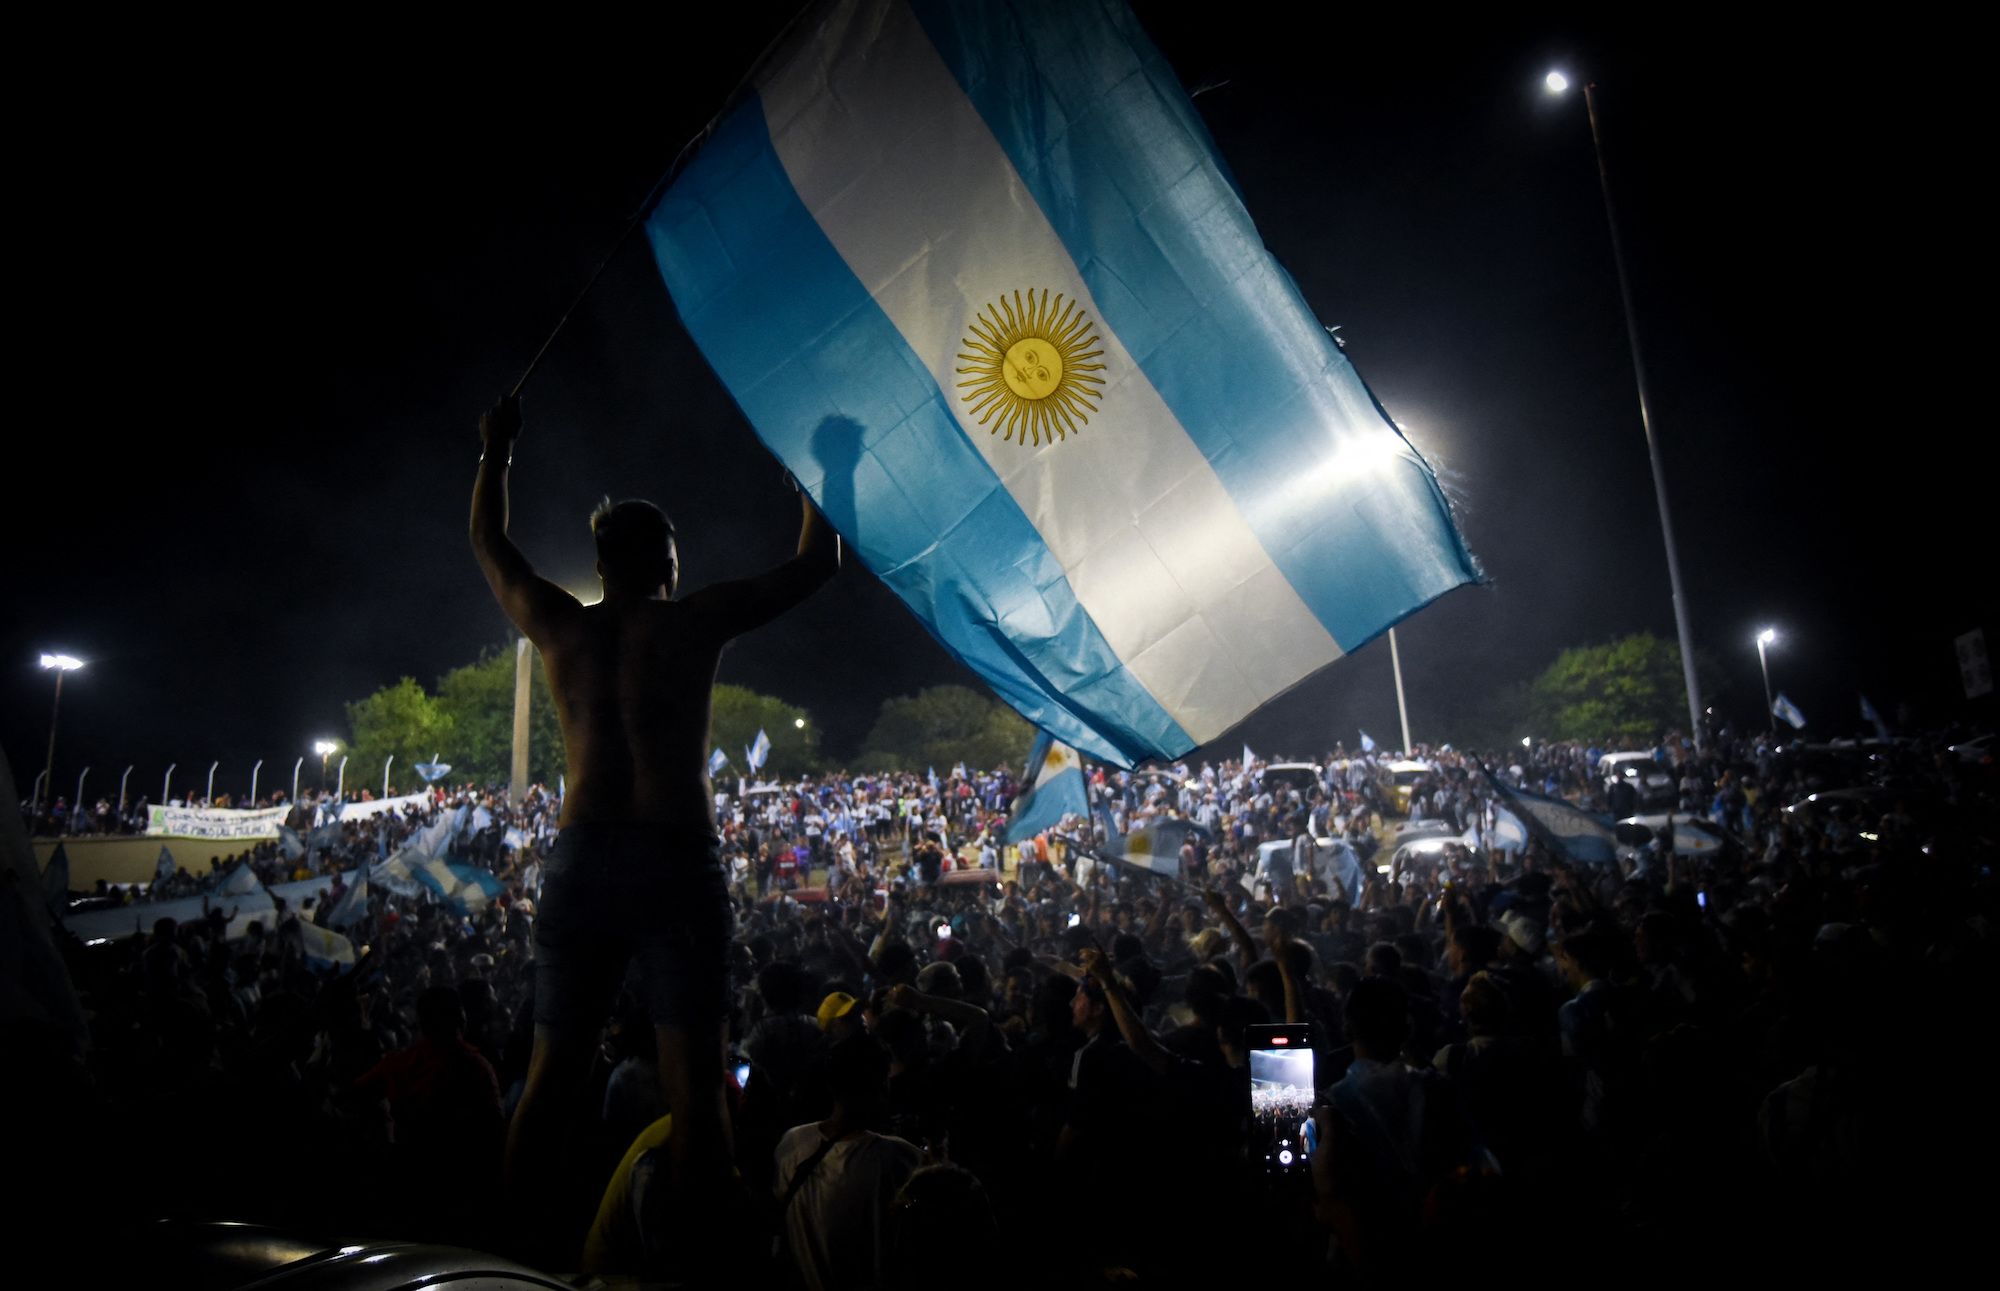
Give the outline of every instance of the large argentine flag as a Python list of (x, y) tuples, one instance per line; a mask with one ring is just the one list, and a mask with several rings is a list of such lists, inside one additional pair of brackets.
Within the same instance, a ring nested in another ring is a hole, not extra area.
[(1029, 756), (1029, 788), (1019, 801), (1006, 830), (1006, 841), (1016, 843), (1056, 826), (1066, 816), (1089, 817), (1089, 803), (1081, 760), (1076, 751), (1042, 732), (1035, 741)]
[(830, 0), (798, 23), (653, 212), (647, 226), (662, 273), (688, 329), (758, 431), (868, 566), (896, 591), (936, 637), (1022, 713), (1064, 742), (1116, 764), (1185, 753), (1476, 572), (1430, 469), (1399, 434), (1264, 247), (1189, 99), (1121, 0)]

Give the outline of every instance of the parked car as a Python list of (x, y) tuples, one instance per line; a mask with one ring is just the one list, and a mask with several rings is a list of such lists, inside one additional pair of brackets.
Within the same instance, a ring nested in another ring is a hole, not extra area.
[(1599, 770), (1607, 795), (1622, 783), (1634, 791), (1636, 807), (1641, 811), (1664, 810), (1678, 805), (1678, 789), (1671, 772), (1646, 752), (1622, 752), (1603, 755), (1599, 761)]
[(1432, 763), (1420, 761), (1391, 761), (1381, 768), (1379, 783), (1385, 798), (1395, 810), (1408, 814), (1415, 786), (1434, 771)]
[[(499, 1256), (467, 1249), (418, 1242), (353, 1240), (337, 1243), (255, 1224), (164, 1222), (139, 1231), (135, 1241), (120, 1244), (119, 1256), (131, 1263), (138, 1285), (196, 1288), (206, 1291), (415, 1291), (419, 1288), (479, 1288), (483, 1291), (575, 1291), (572, 1283)], [(87, 1284), (110, 1285), (111, 1281), (89, 1278)]]

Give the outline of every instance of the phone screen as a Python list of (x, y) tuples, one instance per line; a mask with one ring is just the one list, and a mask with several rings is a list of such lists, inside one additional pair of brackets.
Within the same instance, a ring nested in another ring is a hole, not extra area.
[(1305, 1024), (1254, 1026), (1249, 1033), (1250, 1104), (1252, 1127), (1252, 1152), (1270, 1174), (1284, 1174), (1305, 1171), (1318, 1134), (1311, 1119), (1316, 1096), (1314, 1055), (1310, 1042), (1310, 1027)]

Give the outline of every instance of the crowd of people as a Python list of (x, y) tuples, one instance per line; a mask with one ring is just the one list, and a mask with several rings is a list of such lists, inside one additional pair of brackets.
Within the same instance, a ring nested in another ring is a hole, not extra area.
[[(1303, 780), (1240, 761), (1093, 775), (1093, 816), (1008, 844), (1004, 824), (1020, 780), (1006, 770), (806, 778), (719, 800), (718, 824), (732, 885), (730, 1110), (742, 1214), (699, 1240), (728, 1244), (741, 1286), (1192, 1285), (1237, 1277), (1417, 1285), (1442, 1276), (1630, 1277), (1816, 1250), (1835, 1271), (1876, 1253), (1915, 1263), (1938, 1250), (1984, 1189), (1957, 1190), (1953, 1163), (1994, 1129), (1977, 1050), (1995, 977), (1995, 771), (1925, 738), (1822, 756), (1724, 732), (1701, 749), (1670, 735), (1652, 752), (1673, 779), (1673, 808), (1708, 820), (1724, 844), (1696, 855), (1638, 846), (1608, 865), (1579, 865), (1539, 830), (1519, 849), (1480, 845), (1500, 804), (1485, 773), (1601, 811), (1612, 793), (1588, 744), (1550, 744), (1492, 759), (1435, 749), (1404, 800), (1375, 757), (1334, 749)], [(669, 1138), (651, 1026), (635, 991), (606, 1019), (590, 1081), (574, 1102), (549, 1209), (517, 1214), (498, 1182), (506, 1119), (527, 1078), (539, 855), (556, 803), (467, 794), (343, 827), (315, 864), (361, 871), (458, 806), (484, 808), (502, 896), (475, 909), (377, 890), (348, 934), (362, 954), (351, 971), (315, 969), (286, 923), (324, 919), (328, 902), (231, 941), (223, 912), (66, 955), (92, 1022), (88, 1062), (53, 1083), (49, 1104), (125, 1213), (226, 1215), (339, 1236), (400, 1233), (506, 1250), (549, 1233), (561, 1267), (604, 1275), (676, 1269), (691, 1238), (668, 1211), (659, 1163)], [(1308, 1025), (1313, 1059), (1309, 1171), (1272, 1171), (1254, 1152), (1248, 1052), (1267, 1023)], [(1286, 884), (1256, 883), (1261, 842), (1338, 836), (1366, 854), (1360, 885), (1302, 865)], [(1176, 879), (1117, 860), (1114, 837), (1163, 818), (1191, 822)], [(1463, 831), (1426, 866), (1390, 866), (1384, 840), (1407, 813)], [(260, 843), (251, 864), (275, 882), (300, 862)]]

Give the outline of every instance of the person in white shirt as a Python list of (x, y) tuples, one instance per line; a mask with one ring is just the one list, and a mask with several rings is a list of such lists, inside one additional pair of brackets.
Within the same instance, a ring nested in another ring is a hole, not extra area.
[(922, 1161), (921, 1149), (902, 1139), (868, 1129), (886, 1099), (889, 1059), (885, 1047), (864, 1033), (838, 1042), (828, 1052), (827, 1072), (835, 1107), (829, 1119), (796, 1127), (781, 1137), (775, 1152), (774, 1191), (779, 1205), (783, 1252), (803, 1286), (812, 1291), (881, 1287), (884, 1283), (885, 1237), (893, 1198)]

